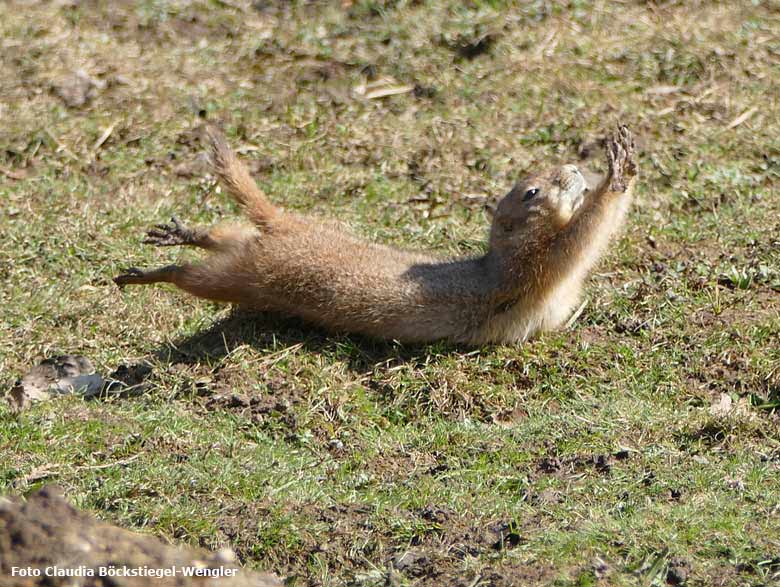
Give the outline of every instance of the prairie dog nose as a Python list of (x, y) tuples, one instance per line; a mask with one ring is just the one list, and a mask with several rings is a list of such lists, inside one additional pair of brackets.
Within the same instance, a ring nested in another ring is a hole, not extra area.
[(558, 182), (561, 187), (565, 189), (569, 189), (575, 187), (584, 186), (584, 179), (576, 165), (570, 164), (566, 164), (561, 167), (558, 174)]
[(581, 174), (577, 166), (573, 164), (566, 164), (561, 167), (561, 174), (564, 176), (576, 176)]

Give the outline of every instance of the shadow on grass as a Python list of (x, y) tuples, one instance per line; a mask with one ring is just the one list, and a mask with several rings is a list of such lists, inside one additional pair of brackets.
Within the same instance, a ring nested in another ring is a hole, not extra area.
[[(411, 420), (432, 416), (458, 420), (466, 418), (487, 422), (514, 417), (520, 395), (533, 384), (525, 373), (508, 371), (513, 383), (497, 385), (480, 380), (481, 368), (471, 369), (471, 355), (480, 351), (466, 346), (443, 342), (410, 345), (378, 340), (351, 334), (333, 334), (296, 319), (236, 309), (232, 313), (193, 335), (162, 345), (141, 363), (124, 367), (122, 373), (129, 376), (114, 377), (124, 391), (130, 388), (142, 393), (156, 386), (155, 380), (165, 372), (187, 372), (182, 381), (189, 380), (180, 393), (211, 397), (211, 407), (244, 410), (288, 410), (278, 402), (285, 397), (293, 404), (309, 397), (309, 391), (270, 365), (287, 354), (320, 357), (346, 371), (343, 381), (360, 382), (367, 392), (394, 421)], [(269, 361), (256, 376), (267, 389), (259, 394), (246, 388), (246, 376), (236, 376), (233, 369), (223, 370), (233, 350), (247, 346), (256, 351), (259, 362)], [(463, 382), (474, 373), (473, 384)], [(466, 371), (449, 379), (448, 373)], [(468, 358), (464, 366), (459, 359)]]
[(383, 341), (353, 334), (333, 334), (299, 319), (235, 308), (228, 317), (218, 321), (207, 329), (185, 338), (166, 345), (155, 351), (154, 358), (159, 362), (172, 364), (179, 363), (190, 365), (222, 359), (238, 346), (246, 343), (259, 352), (267, 352), (269, 348), (286, 348), (298, 345), (305, 351), (329, 356), (346, 361), (352, 372), (361, 373), (383, 364), (392, 365), (417, 361), (430, 355), (468, 350), (455, 344), (443, 342), (428, 344), (403, 344), (391, 341)]

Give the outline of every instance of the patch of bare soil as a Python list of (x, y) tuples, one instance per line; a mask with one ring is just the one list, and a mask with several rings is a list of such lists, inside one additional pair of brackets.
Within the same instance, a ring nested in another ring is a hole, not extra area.
[[(147, 44), (165, 45), (172, 42), (183, 43), (193, 43), (206, 39), (219, 39), (233, 36), (235, 28), (204, 11), (199, 11), (193, 6), (183, 6), (181, 10), (163, 8), (166, 15), (162, 18), (143, 18), (139, 16), (139, 9), (134, 2), (123, 0), (112, 0), (108, 2), (101, 0), (89, 0), (76, 3), (69, 10), (77, 10), (80, 28), (93, 28), (102, 30), (121, 41), (126, 42), (138, 41)], [(63, 13), (68, 15), (67, 5)]]
[[(611, 454), (575, 454), (562, 457), (552, 456), (546, 456), (536, 461), (535, 474), (539, 476), (551, 476), (563, 479), (587, 472), (591, 472), (603, 475), (611, 475), (613, 467), (631, 458), (631, 453), (624, 448)], [(545, 502), (551, 495), (531, 496)]]
[[(210, 552), (172, 547), (151, 536), (141, 535), (98, 521), (90, 515), (79, 511), (66, 502), (55, 487), (47, 487), (32, 495), (25, 501), (19, 498), (0, 498), (0, 587), (63, 586), (77, 584), (83, 587), (99, 586), (130, 587), (150, 584), (186, 586), (224, 585), (266, 587), (281, 587), (282, 582), (272, 575), (245, 572), (232, 562), (234, 556), (231, 551)], [(147, 576), (149, 571), (158, 572), (167, 569), (177, 569), (176, 576), (167, 577)], [(207, 576), (183, 577), (182, 570), (198, 568)], [(22, 577), (14, 568), (38, 570), (39, 576)], [(117, 570), (121, 574), (110, 576), (100, 568)], [(144, 576), (120, 576), (128, 570)]]
[[(464, 587), (476, 584), (498, 587), (547, 584), (557, 571), (553, 567), (527, 565), (502, 555), (524, 543), (527, 530), (538, 526), (539, 520), (495, 520), (487, 523), (432, 505), (416, 511), (394, 513), (394, 518), (407, 521), (412, 534), (394, 532), (373, 507), (357, 504), (338, 503), (331, 506), (311, 503), (291, 507), (283, 514), (295, 519), (296, 535), (288, 537), (286, 550), (270, 549), (278, 558), (266, 561), (275, 569), (301, 584), (313, 587), (322, 585), (320, 577), (312, 574), (314, 558), (326, 566), (330, 574), (347, 578), (347, 585), (356, 580), (370, 568), (384, 569), (386, 585), (396, 585), (400, 575), (411, 580), (415, 585), (429, 587)], [(235, 508), (224, 508), (216, 523), (241, 560), (256, 557), (265, 531), (261, 526), (273, 506), (258, 504), (236, 504)], [(469, 565), (465, 558), (491, 558), (491, 563), (480, 571), (463, 571)]]
[(292, 385), (276, 374), (267, 374), (262, 380), (265, 388), (264, 392), (246, 393), (244, 377), (239, 371), (224, 368), (215, 374), (211, 385), (207, 386), (203, 400), (199, 403), (205, 411), (231, 412), (249, 420), (268, 432), (281, 435), (285, 438), (292, 439), (298, 431), (299, 425), (294, 408), (305, 401), (305, 391)]

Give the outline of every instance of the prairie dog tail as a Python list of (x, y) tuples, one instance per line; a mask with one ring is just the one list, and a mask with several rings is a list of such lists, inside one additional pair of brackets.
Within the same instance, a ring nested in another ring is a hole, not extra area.
[(223, 134), (216, 127), (208, 125), (205, 131), (205, 135), (210, 146), (213, 169), (224, 186), (243, 208), (248, 217), (256, 224), (260, 226), (267, 226), (272, 218), (277, 215), (278, 211), (259, 188), (246, 167), (238, 158), (232, 150)]

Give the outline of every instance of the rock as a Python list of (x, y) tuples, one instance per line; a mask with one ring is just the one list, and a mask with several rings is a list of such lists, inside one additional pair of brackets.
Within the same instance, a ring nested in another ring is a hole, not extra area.
[(414, 550), (410, 550), (398, 554), (393, 560), (393, 568), (409, 576), (418, 577), (425, 575), (433, 563), (427, 554), (422, 551)]
[(178, 164), (174, 166), (173, 171), (176, 176), (184, 178), (203, 177), (211, 170), (208, 157), (206, 153), (199, 153), (194, 158)]
[(58, 95), (69, 108), (78, 108), (83, 106), (97, 95), (98, 91), (104, 89), (107, 84), (103, 81), (92, 77), (83, 70), (79, 70), (61, 77), (52, 84), (52, 88), (55, 94)]
[(81, 356), (67, 355), (61, 355), (52, 358), (46, 359), (34, 367), (18, 381), (7, 396), (8, 401), (14, 411), (20, 411), (29, 407), (35, 401), (45, 401), (55, 396), (77, 393), (87, 398), (93, 397), (101, 392), (105, 383), (103, 377), (95, 372), (95, 368), (87, 358)]
[(689, 563), (683, 559), (674, 557), (669, 562), (666, 578), (667, 585), (684, 585), (686, 582), (688, 577)]

